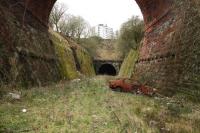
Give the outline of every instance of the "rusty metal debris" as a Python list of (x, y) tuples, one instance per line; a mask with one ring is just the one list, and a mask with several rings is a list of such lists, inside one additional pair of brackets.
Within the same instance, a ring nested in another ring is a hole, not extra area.
[(155, 94), (157, 90), (148, 86), (142, 84), (137, 81), (134, 81), (130, 79), (125, 78), (122, 78), (118, 79), (109, 81), (109, 86), (112, 90), (117, 91), (124, 92), (128, 92), (137, 94), (141, 94), (151, 96)]

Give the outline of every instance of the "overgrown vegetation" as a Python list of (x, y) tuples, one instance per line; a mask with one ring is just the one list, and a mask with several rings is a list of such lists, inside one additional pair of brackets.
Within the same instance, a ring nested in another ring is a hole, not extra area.
[(142, 20), (138, 17), (136, 16), (134, 16), (127, 21), (128, 22), (123, 23), (120, 30), (120, 34), (118, 38), (118, 42), (119, 48), (122, 52), (123, 51), (124, 56), (126, 56), (126, 55), (129, 51), (131, 49), (137, 50), (139, 47), (139, 45), (144, 35), (144, 24), (143, 20)]
[(4, 50), (5, 49), (5, 45), (3, 45), (3, 43), (1, 41), (0, 39), (0, 77), (1, 81), (0, 79), (0, 84), (5, 80), (7, 80), (5, 79), (9, 77), (6, 77), (8, 73), (6, 69), (7, 69), (9, 68), (5, 68), (5, 64), (4, 59), (7, 58), (7, 55)]
[(49, 23), (52, 28), (55, 26), (56, 31), (59, 32), (60, 30), (60, 25), (59, 23), (65, 14), (67, 10), (67, 6), (65, 4), (61, 3), (56, 3), (52, 9), (49, 19)]
[(86, 38), (82, 38), (80, 42), (80, 45), (84, 47), (84, 48), (88, 50), (88, 51), (94, 59), (107, 60), (118, 60), (122, 58), (122, 53), (120, 49), (119, 51), (117, 44), (117, 40), (113, 39), (102, 39), (101, 37), (95, 36), (91, 36), (93, 37)]
[(94, 58), (97, 54), (97, 50), (100, 46), (98, 45), (101, 45), (103, 41), (104, 40), (100, 37), (96, 36), (91, 36), (93, 37), (86, 38), (82, 38), (80, 41), (80, 45), (87, 49), (87, 50)]
[(170, 42), (174, 44), (173, 50), (178, 53), (176, 53), (176, 58), (178, 58), (182, 64), (182, 67), (178, 69), (180, 70), (178, 71), (183, 71), (181, 72), (179, 77), (188, 77), (186, 78), (182, 78), (178, 80), (174, 80), (175, 87), (177, 87), (176, 92), (180, 93), (185, 95), (186, 98), (192, 100), (199, 103), (200, 97), (199, 98), (200, 92), (200, 72), (198, 68), (199, 68), (200, 60), (199, 61), (200, 55), (199, 53), (200, 49), (200, 44), (199, 46), (200, 38), (200, 22), (199, 24), (200, 18), (200, 1), (196, 0), (191, 1), (189, 0), (179, 0), (175, 1), (175, 2), (176, 8), (176, 12), (179, 12), (181, 17), (180, 18), (177, 30), (175, 34), (172, 42)]
[(54, 6), (51, 12), (49, 20), (50, 24), (50, 27), (58, 32), (60, 32), (64, 35), (73, 39), (79, 43), (80, 42), (80, 38), (82, 37), (86, 38), (87, 37), (91, 34), (91, 28), (88, 22), (87, 23), (85, 19), (80, 16), (75, 16), (66, 12), (67, 11), (67, 7), (65, 4), (57, 2)]
[[(34, 88), (30, 90), (18, 90), (21, 94), (21, 99), (17, 101), (9, 97), (8, 93), (14, 91), (6, 89), (0, 101), (0, 132), (79, 132), (85, 133), (92, 132), (101, 133), (105, 132), (109, 133), (111, 132), (120, 133), (124, 132), (153, 133), (165, 132), (180, 133), (198, 133), (200, 129), (200, 114), (198, 105), (186, 102), (186, 101), (169, 98), (149, 97), (136, 95), (125, 93), (112, 92), (107, 86), (107, 80), (111, 77), (97, 77), (92, 79), (74, 80), (71, 82), (67, 82), (43, 88)], [(24, 108), (28, 112), (22, 112)]]
[[(91, 56), (90, 55), (85, 49), (81, 47), (77, 44), (71, 40), (69, 38), (69, 41), (64, 38), (59, 34), (50, 30), (51, 38), (55, 47), (56, 53), (58, 57), (59, 61), (59, 64), (60, 72), (63, 77), (63, 79), (73, 79), (78, 78), (82, 75), (79, 74), (82, 74), (86, 76), (94, 76), (95, 74), (94, 68)], [(73, 51), (74, 50), (76, 51)]]
[(76, 67), (76, 62), (75, 62), (73, 54), (71, 49), (70, 48), (70, 44), (66, 41), (68, 40), (66, 40), (59, 35), (59, 34), (52, 31), (50, 32), (51, 34), (51, 38), (55, 47), (56, 53), (58, 57), (59, 61), (59, 64), (60, 72), (64, 79), (73, 79), (78, 77), (78, 75)]
[(76, 50), (76, 54), (78, 62), (80, 66), (80, 71), (83, 75), (88, 76), (95, 76), (95, 72), (92, 58), (88, 52), (82, 48), (77, 48)]
[(133, 50), (130, 50), (129, 54), (125, 58), (120, 69), (119, 75), (117, 76), (122, 77), (131, 78), (131, 77), (134, 72), (135, 65), (138, 58), (138, 51), (131, 49)]

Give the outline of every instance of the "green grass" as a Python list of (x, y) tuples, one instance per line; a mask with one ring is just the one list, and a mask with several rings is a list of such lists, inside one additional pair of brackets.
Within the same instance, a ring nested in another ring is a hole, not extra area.
[[(2, 97), (0, 100), (0, 132), (28, 132), (32, 133), (36, 132), (47, 133), (67, 133), (65, 132), (74, 133), (147, 133), (166, 132), (163, 130), (168, 130), (173, 133), (192, 133), (190, 132), (198, 133), (200, 130), (200, 113), (194, 104), (170, 98), (157, 98), (135, 95), (127, 93), (120, 93), (111, 91), (107, 86), (107, 81), (111, 77), (96, 77), (91, 79), (75, 80), (71, 82), (65, 82), (47, 87), (43, 88), (34, 88), (30, 90), (21, 90), (22, 99), (19, 101), (14, 101), (7, 96), (6, 93), (11, 92), (7, 89), (2, 92)], [(26, 113), (21, 112), (23, 108), (27, 109)]]

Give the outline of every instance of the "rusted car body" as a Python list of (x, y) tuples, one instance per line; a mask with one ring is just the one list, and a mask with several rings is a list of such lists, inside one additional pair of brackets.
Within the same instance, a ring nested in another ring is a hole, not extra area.
[(124, 78), (120, 78), (122, 79), (117, 79), (109, 81), (109, 86), (113, 91), (128, 92), (139, 94), (147, 95), (151, 95), (155, 94), (156, 90), (156, 89), (151, 88), (147, 86), (143, 85), (137, 81), (134, 81), (130, 79)]
[(139, 86), (139, 84), (135, 83), (131, 83), (133, 82), (129, 79), (128, 79), (122, 78), (124, 79), (118, 79), (109, 81), (109, 87), (113, 90), (127, 92), (131, 92), (136, 91), (136, 90)]

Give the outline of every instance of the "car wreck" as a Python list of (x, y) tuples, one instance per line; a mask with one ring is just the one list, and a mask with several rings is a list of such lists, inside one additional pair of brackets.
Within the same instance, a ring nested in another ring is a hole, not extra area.
[(133, 79), (123, 78), (118, 78), (120, 79), (110, 80), (109, 83), (109, 89), (110, 87), (113, 91), (124, 92), (128, 92), (136, 94), (141, 94), (145, 95), (152, 96), (156, 93), (157, 90), (155, 89), (142, 84), (140, 82), (132, 80)]

